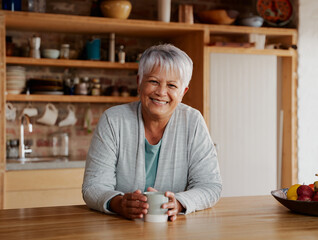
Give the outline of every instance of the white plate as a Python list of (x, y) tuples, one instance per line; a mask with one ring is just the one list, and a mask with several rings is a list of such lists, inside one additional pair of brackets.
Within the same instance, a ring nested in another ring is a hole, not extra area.
[(21, 90), (7, 90), (7, 93), (10, 94), (19, 94), (23, 91)]
[(62, 91), (36, 91), (31, 94), (49, 95), (62, 95), (65, 93)]

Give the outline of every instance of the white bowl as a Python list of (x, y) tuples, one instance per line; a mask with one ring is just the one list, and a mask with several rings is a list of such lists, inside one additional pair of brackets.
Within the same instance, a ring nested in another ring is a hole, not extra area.
[(247, 17), (240, 19), (240, 24), (244, 26), (259, 27), (261, 27), (263, 25), (264, 19), (262, 17), (258, 16), (249, 16), (251, 17)]
[(42, 54), (44, 58), (57, 59), (59, 57), (60, 53), (60, 51), (56, 49), (44, 49), (42, 53)]

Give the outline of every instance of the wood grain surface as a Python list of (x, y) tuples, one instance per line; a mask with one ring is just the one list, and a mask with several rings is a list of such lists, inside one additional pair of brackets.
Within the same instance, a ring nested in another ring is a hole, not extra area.
[(243, 239), (247, 240), (252, 239), (287, 239), (291, 240), (296, 239), (317, 239), (318, 233), (318, 217), (302, 215), (293, 213), (281, 205), (271, 196), (259, 196), (255, 197), (240, 197), (222, 198), (216, 206), (210, 209), (205, 210), (186, 215), (179, 215), (175, 222), (159, 223), (149, 223), (139, 220), (137, 221), (127, 220), (115, 215), (108, 215), (91, 210), (84, 206), (73, 206), (42, 208), (16, 209), (8, 210), (0, 210), (0, 239), (94, 239)]

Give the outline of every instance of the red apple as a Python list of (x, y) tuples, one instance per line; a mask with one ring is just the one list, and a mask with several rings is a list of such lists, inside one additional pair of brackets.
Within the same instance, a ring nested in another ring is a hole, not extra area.
[(316, 192), (312, 199), (312, 201), (318, 201), (318, 192)]
[(310, 197), (306, 195), (300, 195), (302, 196), (298, 196), (297, 200), (302, 201), (312, 201), (311, 197)]
[(314, 195), (314, 191), (307, 185), (302, 185), (298, 187), (297, 191), (297, 195), (300, 196), (307, 196), (311, 199), (313, 196)]

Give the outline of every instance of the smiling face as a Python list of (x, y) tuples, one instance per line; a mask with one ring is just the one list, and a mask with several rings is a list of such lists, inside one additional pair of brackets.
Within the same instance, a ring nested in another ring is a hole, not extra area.
[(138, 90), (140, 98), (142, 105), (142, 112), (144, 121), (151, 120), (159, 121), (162, 120), (168, 121), (173, 113), (178, 104), (181, 102), (184, 95), (188, 89), (187, 87), (184, 89), (182, 82), (178, 76), (171, 70), (168, 74), (165, 70), (161, 71), (159, 67), (156, 67), (151, 73), (144, 75), (142, 81), (138, 86)]

